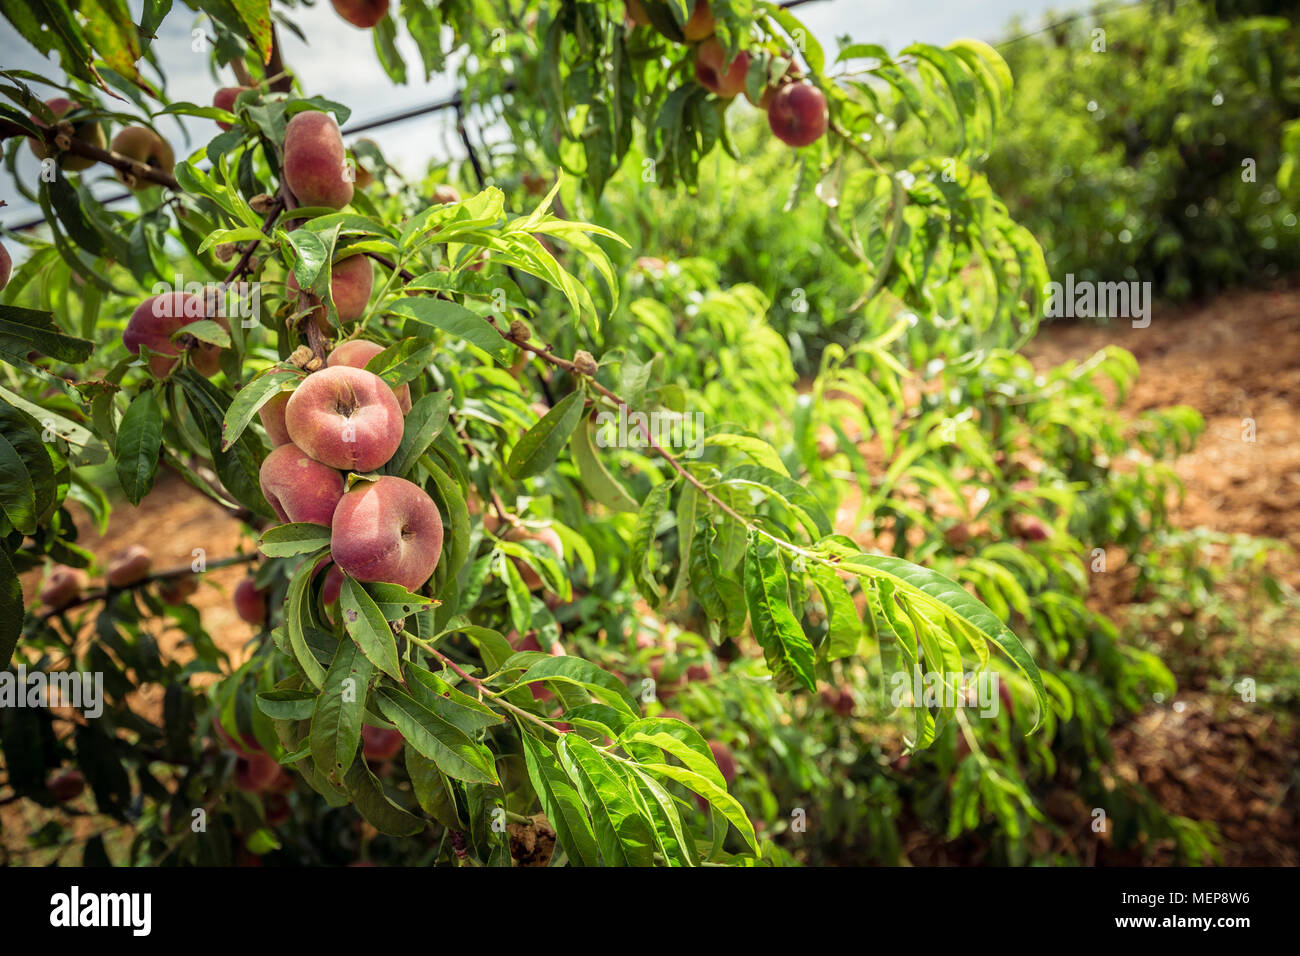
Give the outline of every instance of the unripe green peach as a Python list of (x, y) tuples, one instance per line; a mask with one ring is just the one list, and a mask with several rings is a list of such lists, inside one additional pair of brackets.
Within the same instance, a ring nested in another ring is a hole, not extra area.
[(301, 204), (341, 209), (352, 201), (353, 187), (346, 174), (346, 155), (340, 131), (332, 116), (318, 111), (296, 113), (287, 124), (284, 143), (283, 173), (285, 181)]

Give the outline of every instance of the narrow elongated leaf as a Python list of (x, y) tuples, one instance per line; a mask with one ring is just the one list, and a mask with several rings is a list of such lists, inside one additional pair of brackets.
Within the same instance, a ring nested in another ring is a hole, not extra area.
[(597, 426), (589, 419), (574, 430), (570, 440), (570, 453), (577, 466), (582, 484), (596, 501), (616, 511), (635, 512), (638, 505), (623, 485), (609, 472), (599, 454), (596, 445)]
[(661, 599), (658, 587), (653, 575), (656, 564), (654, 546), (655, 533), (661, 518), (668, 506), (674, 481), (664, 481), (650, 490), (638, 513), (630, 554), (632, 577), (640, 592), (653, 607), (657, 607)]
[(786, 574), (774, 544), (756, 532), (751, 532), (744, 570), (744, 586), (752, 627), (756, 638), (763, 650), (769, 669), (780, 679), (792, 679), (810, 692), (816, 689), (814, 650), (789, 607)]
[(405, 418), (402, 442), (384, 469), (390, 475), (405, 477), (445, 427), (449, 418), (451, 406), (451, 392), (441, 392), (425, 395), (415, 402)]
[(546, 413), (513, 447), (506, 464), (507, 471), (513, 478), (522, 479), (540, 474), (553, 464), (581, 420), (585, 398), (585, 390), (580, 388), (569, 394)]
[(222, 426), (222, 448), (227, 450), (236, 442), (259, 409), (285, 386), (302, 378), (301, 372), (276, 366), (259, 373), (237, 392), (225, 414)]
[(427, 758), (434, 761), (442, 772), (453, 778), (475, 783), (494, 785), (499, 783), (491, 752), (475, 741), (460, 728), (424, 707), (411, 695), (397, 688), (381, 687), (377, 694), (378, 705), (383, 715), (397, 727), (410, 746)]
[(810, 574), (824, 602), (828, 617), (827, 647), (826, 651), (828, 659), (833, 660), (851, 656), (857, 653), (862, 634), (862, 627), (857, 610), (843, 580), (831, 569), (823, 565), (815, 564), (810, 567)]
[(603, 863), (608, 866), (649, 866), (653, 864), (654, 837), (651, 824), (642, 814), (622, 779), (607, 764), (607, 759), (589, 743), (575, 734), (567, 734), (559, 740), (558, 751), (561, 764), (589, 812)]
[(420, 324), (464, 340), (475, 346), (505, 365), (510, 350), (504, 338), (483, 318), (463, 306), (453, 302), (428, 296), (416, 298), (406, 298), (393, 303), (387, 310), (392, 314), (415, 321)]
[(331, 533), (329, 527), (305, 522), (278, 525), (264, 532), (258, 541), (259, 550), (268, 557), (284, 557), (315, 552), (329, 546)]
[(387, 621), (375, 602), (360, 584), (346, 575), (340, 593), (340, 607), (345, 627), (349, 635), (370, 661), (387, 675), (398, 681), (402, 680), (395, 636)]
[(120, 485), (130, 502), (136, 505), (152, 489), (157, 469), (162, 442), (162, 417), (161, 408), (152, 389), (146, 389), (131, 402), (119, 426), (115, 447), (116, 469)]
[(313, 761), (318, 771), (337, 783), (342, 783), (355, 758), (360, 739), (368, 685), (373, 673), (372, 664), (351, 641), (340, 641), (333, 660), (326, 675), (312, 715), (309, 739)]
[(548, 656), (529, 667), (520, 677), (514, 686), (520, 686), (544, 680), (567, 682), (585, 687), (600, 699), (633, 716), (639, 716), (640, 712), (632, 696), (623, 682), (591, 662), (578, 657), (568, 656)]
[(427, 827), (425, 822), (392, 802), (383, 791), (382, 783), (369, 769), (364, 760), (353, 761), (344, 782), (344, 786), (362, 817), (382, 832), (395, 836), (412, 836)]
[(596, 866), (601, 862), (596, 838), (578, 793), (566, 777), (558, 761), (545, 745), (524, 731), (522, 738), (525, 761), (531, 783), (547, 818), (555, 829), (558, 842), (575, 865)]

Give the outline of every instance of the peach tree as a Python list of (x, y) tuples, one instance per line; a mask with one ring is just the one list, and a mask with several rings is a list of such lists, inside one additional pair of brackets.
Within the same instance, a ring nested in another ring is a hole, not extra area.
[[(621, 168), (653, 190), (695, 185), (703, 158), (728, 144), (725, 109), (742, 92), (765, 111), (772, 134), (798, 151), (801, 195), (817, 194), (827, 236), (856, 271), (864, 300), (933, 308), (954, 302), (959, 280), (980, 306), (951, 342), (964, 350), (1017, 342), (1031, 332), (1043, 257), (966, 162), (988, 144), (1011, 82), (997, 53), (977, 43), (911, 47), (896, 59), (876, 45), (845, 46), (836, 75), (808, 30), (780, 6), (743, 3), (606, 3), (531, 3), (523, 31), (490, 3), (333, 4), (349, 23), (374, 31), (376, 51), (395, 81), (406, 75), (393, 40), (400, 25), (419, 41), (426, 72), (444, 66), (443, 28), (477, 65), (463, 67), (465, 88), (558, 173), (523, 205), (485, 179), (472, 195), (400, 180), (367, 145), (343, 143), (350, 107), (300, 90), (275, 41), (293, 8), (198, 0), (214, 63), (235, 76), (207, 105), (170, 101), (150, 63), (166, 4), (147, 4), (139, 25), (111, 2), (80, 16), (55, 1), (9, 19), (66, 77), (0, 71), (6, 159), (14, 188), (43, 209), (45, 232), (19, 236), (26, 259), (3, 258), (0, 653), (17, 671), (95, 675), (107, 689), (104, 715), (79, 721), (52, 707), (1, 709), (8, 786), (35, 802), (58, 803), (61, 765), (76, 763), (101, 810), (137, 827), (132, 860), (206, 862), (294, 847), (302, 859), (333, 859), (303, 806), (354, 813), (423, 860), (508, 864), (543, 818), (558, 843), (552, 862), (643, 865), (779, 859), (731, 792), (735, 759), (684, 721), (662, 713), (651, 681), (581, 655), (559, 622), (618, 609), (694, 608), (711, 643), (752, 647), (779, 693), (816, 692), (819, 666), (876, 651), (907, 673), (975, 674), (999, 654), (1024, 688), (1033, 730), (1049, 711), (1043, 679), (1017, 634), (967, 588), (927, 565), (865, 548), (835, 530), (836, 480), (802, 471), (812, 417), (844, 411), (834, 398), (851, 390), (882, 432), (891, 394), (846, 371), (821, 408), (795, 408), (797, 447), (765, 416), (764, 381), (731, 364), (711, 405), (689, 408), (683, 384), (704, 386), (652, 309), (621, 311), (620, 235), (581, 217)], [(261, 633), (240, 665), (228, 668), (187, 598), (192, 574), (219, 561), (152, 574), (133, 557), (110, 569), (103, 589), (86, 592), (78, 572), (102, 562), (77, 542), (70, 501), (103, 526), (110, 508), (104, 466), (130, 506), (149, 495), (161, 468), (176, 473), (257, 533), (256, 567), (235, 597)], [(899, 120), (931, 111), (961, 133), (955, 153), (901, 161), (881, 146)], [(963, 687), (912, 706), (911, 743), (923, 748), (961, 714)], [(664, 342), (664, 355), (644, 361), (628, 347), (592, 354), (613, 316)], [(156, 129), (163, 116), (216, 121), (219, 132), (181, 157)], [(130, 211), (98, 201), (87, 182), (109, 170), (136, 195)], [(149, 622), (162, 616), (185, 633), (189, 655), (161, 654)], [(653, 422), (684, 428), (708, 410), (690, 457), (673, 448)], [(148, 685), (166, 689), (161, 712), (149, 717), (135, 698)], [(18, 575), (47, 565), (39, 598), (26, 600)], [(601, 421), (630, 422), (613, 449)], [(887, 371), (898, 363), (881, 345), (868, 358)], [(223, 839), (188, 823), (202, 809)], [(200, 692), (190, 678), (205, 671), (220, 678)]]

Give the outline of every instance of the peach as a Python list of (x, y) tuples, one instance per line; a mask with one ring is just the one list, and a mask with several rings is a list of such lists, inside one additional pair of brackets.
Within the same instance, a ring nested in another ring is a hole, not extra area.
[(55, 610), (66, 606), (79, 598), (86, 582), (86, 577), (83, 571), (63, 565), (57, 565), (52, 568), (39, 593), (41, 603)]
[(363, 29), (374, 28), (387, 14), (390, 0), (331, 0), (333, 7), (340, 17), (354, 26)]
[(4, 245), (0, 243), (0, 289), (3, 289), (7, 284), (10, 278), (12, 271), (12, 260), (10, 255)]
[(266, 597), (266, 593), (257, 587), (254, 576), (250, 575), (242, 579), (236, 587), (233, 596), (234, 606), (240, 618), (250, 624), (261, 627), (265, 622), (268, 608)]
[(237, 788), (246, 792), (261, 792), (274, 782), (281, 768), (275, 759), (265, 753), (256, 752), (239, 756), (236, 761), (235, 782)]
[(683, 32), (686, 42), (692, 42), (702, 40), (712, 35), (715, 31), (715, 20), (707, 0), (696, 0), (692, 14), (683, 27)]
[(259, 410), (259, 417), (265, 429), (273, 447), (289, 443), (290, 439), (285, 424), (285, 412), (291, 393), (287, 391), (281, 391), (272, 396)]
[(337, 365), (327, 367), (309, 375), (292, 394), (286, 408), (285, 423), (292, 442), (313, 459), (333, 468), (363, 472), (372, 471), (387, 463), (400, 445), (404, 427), (402, 411), (392, 389), (376, 375), (363, 369)]
[(795, 148), (808, 145), (824, 135), (828, 127), (829, 119), (826, 98), (822, 91), (810, 83), (801, 81), (786, 84), (775, 92), (768, 107), (769, 125), (774, 135), (783, 142)]
[(716, 740), (709, 740), (708, 744), (724, 780), (729, 784), (733, 782), (737, 775), (737, 765), (733, 753), (726, 744)]
[(448, 204), (460, 202), (462, 198), (459, 192), (452, 186), (445, 184), (441, 184), (434, 188), (432, 199), (432, 204)]
[(285, 182), (302, 205), (341, 209), (352, 201), (353, 185), (346, 176), (346, 155), (338, 125), (331, 115), (317, 111), (296, 113), (287, 124), (283, 149), (283, 174)]
[[(235, 101), (240, 93), (247, 91), (250, 87), (242, 86), (224, 87), (217, 90), (213, 99), (213, 106), (225, 110), (233, 112)], [(232, 129), (232, 124), (217, 120), (218, 127), (227, 131)]]
[(396, 756), (401, 751), (404, 744), (404, 737), (395, 729), (373, 727), (369, 725), (363, 725), (361, 733), (363, 750), (363, 755), (367, 760), (379, 762), (390, 760)]
[(141, 581), (148, 575), (152, 562), (151, 552), (145, 546), (133, 545), (115, 556), (109, 563), (106, 576), (109, 588), (126, 588)]
[[(342, 343), (331, 351), (327, 358), (326, 366), (348, 366), (363, 369), (370, 360), (384, 350), (379, 344), (364, 339), (352, 339)], [(406, 383), (392, 389), (403, 415), (411, 410), (410, 388)]]
[(158, 592), (159, 598), (168, 604), (180, 604), (197, 592), (200, 582), (197, 574), (186, 574), (182, 576), (164, 579), (159, 583)]
[(85, 790), (85, 778), (81, 771), (74, 768), (55, 773), (47, 779), (46, 787), (55, 800), (65, 803), (79, 796)]
[(745, 91), (750, 59), (748, 52), (740, 51), (732, 61), (727, 62), (722, 44), (715, 38), (710, 38), (699, 45), (696, 52), (695, 69), (697, 80), (706, 88), (724, 98), (731, 98)]
[[(130, 317), (122, 337), (125, 347), (133, 354), (138, 354), (142, 345), (152, 353), (149, 361), (151, 372), (158, 378), (166, 377), (176, 365), (176, 359), (183, 350), (192, 350), (192, 360), (196, 370), (207, 378), (215, 375), (219, 369), (218, 361), (221, 350), (216, 346), (189, 338), (189, 345), (172, 341), (173, 334), (184, 325), (207, 317), (208, 310), (202, 297), (179, 292), (172, 292), (150, 297), (139, 304)], [(228, 321), (223, 317), (215, 317), (218, 323), (228, 328)]]
[(343, 581), (343, 573), (336, 565), (330, 564), (322, 584), (321, 599), (325, 605), (331, 605), (337, 602), (339, 598)]
[(287, 822), (291, 815), (291, 807), (288, 800), (283, 793), (269, 792), (263, 798), (263, 804), (266, 822), (268, 826), (275, 827)]
[(443, 525), (438, 509), (427, 493), (416, 484), (401, 478), (384, 476), (375, 481), (362, 481), (344, 495), (335, 511), (332, 525), (331, 550), (333, 559), (340, 569), (359, 581), (394, 583), (414, 592), (427, 581), (440, 559), (443, 540)]
[[(110, 147), (112, 151), (166, 173), (173, 172), (175, 160), (172, 149), (165, 139), (149, 128), (141, 126), (131, 126), (123, 129), (114, 136)], [(154, 184), (148, 180), (117, 169), (115, 176), (127, 187), (134, 190), (144, 189)]]
[[(340, 322), (344, 323), (356, 321), (365, 313), (373, 288), (374, 277), (373, 266), (366, 255), (353, 255), (332, 264), (330, 280), (330, 290)], [(323, 332), (329, 331), (325, 310), (323, 306), (312, 312)], [(292, 298), (298, 294), (299, 285), (294, 274), (290, 271), (286, 284), (288, 293)]]
[(275, 447), (263, 461), (259, 474), (261, 490), (280, 519), (287, 522), (305, 522), (329, 526), (336, 506), (344, 491), (344, 479), (340, 472), (318, 461), (314, 460), (293, 443), (289, 442)]
[[(563, 555), (563, 548), (561, 540), (556, 532), (549, 527), (534, 531), (521, 526), (514, 526), (504, 536), (504, 540), (516, 542), (525, 541), (536, 541), (542, 543), (562, 559)], [(518, 570), (525, 586), (530, 590), (537, 590), (543, 585), (540, 575), (520, 559), (511, 558)]]
[[(106, 144), (103, 131), (97, 122), (82, 122), (74, 126), (74, 139), (102, 149)], [(45, 101), (45, 105), (49, 108), (57, 119), (73, 110), (82, 108), (82, 104), (72, 102), (66, 98), (59, 97)], [(95, 160), (66, 153), (63, 159), (62, 168), (66, 171), (79, 171), (84, 170), (95, 164)], [(33, 153), (41, 160), (51, 155), (46, 145), (29, 136), (28, 141)]]
[(649, 25), (650, 21), (641, 0), (626, 0), (625, 5), (625, 14), (627, 19), (634, 27)]

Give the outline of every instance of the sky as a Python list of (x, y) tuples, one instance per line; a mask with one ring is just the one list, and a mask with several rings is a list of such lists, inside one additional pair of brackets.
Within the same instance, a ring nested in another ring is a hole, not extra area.
[[(373, 49), (371, 31), (357, 29), (341, 19), (326, 0), (318, 0), (313, 8), (299, 7), (292, 16), (310, 41), (310, 47), (283, 29), (284, 55), (306, 91), (350, 105), (354, 124), (446, 98), (455, 90), (454, 71), (435, 75), (426, 83), (413, 40), (403, 34), (398, 44), (408, 63), (408, 86), (394, 86), (382, 70)], [(1076, 5), (1069, 0), (977, 0), (959, 3), (943, 0), (820, 0), (800, 7), (797, 14), (827, 49), (834, 49), (836, 36), (848, 35), (860, 42), (877, 42), (894, 51), (914, 41), (943, 44), (965, 36), (992, 41), (1004, 35), (1014, 16), (1030, 29)], [(192, 50), (191, 31), (200, 21), (187, 7), (176, 3), (154, 45), (166, 76), (168, 93), (172, 98), (207, 105), (216, 87), (236, 84), (229, 71), (214, 79), (210, 71), (210, 55)], [(442, 111), (365, 133), (398, 170), (413, 175), (423, 170), (430, 157), (460, 158), (463, 154), (451, 125), (453, 111)], [(217, 130), (210, 120), (165, 118), (158, 125), (181, 157), (206, 142)], [(5, 68), (48, 72), (48, 63), (0, 19), (0, 63)], [(20, 196), (0, 194), (10, 204), (0, 209), (0, 225), (7, 226), (39, 217), (39, 210)], [(92, 173), (93, 188), (100, 197), (122, 191), (106, 171)], [(20, 152), (19, 172), (36, 178), (36, 159), (26, 150)], [(143, 0), (128, 0), (137, 23)]]

